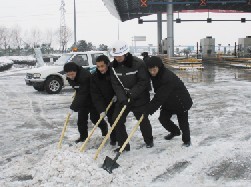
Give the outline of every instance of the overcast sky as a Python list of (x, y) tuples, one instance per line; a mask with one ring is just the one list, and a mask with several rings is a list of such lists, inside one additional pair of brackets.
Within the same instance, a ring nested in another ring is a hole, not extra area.
[[(119, 35), (120, 39), (132, 44), (132, 36), (146, 36), (147, 42), (138, 42), (137, 45), (144, 45), (151, 44), (156, 45), (157, 41), (157, 23), (145, 23), (139, 25), (137, 19), (124, 22), (119, 21), (109, 13), (102, 0), (76, 0), (77, 10), (77, 40), (85, 40), (96, 45), (103, 43), (109, 46), (116, 40), (118, 39), (118, 24), (119, 26)], [(0, 0), (0, 26), (12, 27), (18, 25), (22, 28), (23, 31), (29, 31), (32, 29), (37, 28), (41, 29), (41, 31), (54, 30), (58, 29), (60, 25), (60, 8), (61, 0)], [(243, 38), (247, 36), (251, 36), (251, 21), (245, 23), (237, 22), (215, 22), (211, 23), (199, 22), (174, 23), (175, 45), (195, 45), (202, 38), (209, 36), (216, 38), (216, 45), (220, 43), (224, 46), (229, 44), (234, 45), (234, 42), (238, 42), (238, 38)], [(251, 20), (251, 14), (242, 13), (240, 14), (229, 14), (209, 13), (210, 18), (215, 19), (239, 19), (243, 17), (247, 19)], [(73, 0), (65, 0), (66, 7), (65, 5), (66, 12), (65, 17), (66, 21), (66, 25), (73, 29)], [(181, 13), (179, 15), (181, 19), (207, 19), (208, 13)], [(166, 38), (166, 23), (163, 23), (163, 38)], [(145, 17), (142, 19), (156, 19), (156, 15)], [(166, 19), (166, 15), (163, 14), (163, 19)], [(173, 18), (177, 18), (177, 14), (175, 14)]]

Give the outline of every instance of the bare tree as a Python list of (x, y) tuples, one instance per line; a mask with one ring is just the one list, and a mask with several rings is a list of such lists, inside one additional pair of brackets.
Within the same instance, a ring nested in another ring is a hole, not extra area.
[(53, 38), (54, 34), (52, 30), (47, 30), (44, 35), (44, 39), (45, 37), (44, 42), (45, 43), (46, 43), (50, 45), (52, 45), (54, 41), (54, 36)]
[(191, 49), (190, 48), (186, 48), (181, 51), (186, 55), (186, 57), (187, 59), (190, 53), (191, 53)]
[(47, 30), (44, 34), (43, 44), (42, 45), (46, 46), (46, 50), (48, 51), (45, 51), (49, 54), (51, 51), (54, 40), (54, 34), (52, 30)]
[[(58, 29), (56, 33), (57, 37), (57, 39), (59, 43), (60, 44), (61, 41), (61, 44), (62, 45), (60, 45), (58, 45), (62, 47), (61, 52), (65, 52), (67, 48), (67, 45), (70, 40), (71, 38), (72, 40), (72, 34), (73, 36), (72, 30), (68, 27), (66, 27), (65, 31), (62, 37), (62, 39), (60, 36), (60, 29)], [(61, 39), (60, 41), (60, 37)]]
[(5, 56), (7, 53), (7, 48), (9, 44), (10, 46), (10, 29), (9, 29), (5, 27), (0, 27), (0, 48), (1, 48), (3, 47), (5, 52)]
[(11, 29), (11, 36), (10, 34), (11, 39), (11, 43), (14, 49), (15, 48), (16, 48), (18, 52), (18, 55), (20, 55), (20, 51), (22, 43), (21, 32), (21, 28), (17, 25), (15, 26)]
[(34, 47), (32, 48), (36, 48), (36, 47), (40, 46), (41, 38), (41, 31), (38, 29), (36, 28), (34, 28), (32, 29), (30, 35), (31, 33), (30, 37), (30, 41), (32, 45), (30, 45)]
[(4, 42), (5, 30), (7, 29), (4, 27), (0, 26), (0, 48), (3, 46)]
[(23, 40), (24, 44), (27, 48), (28, 45), (29, 47), (33, 44), (30, 42), (30, 35), (29, 30), (28, 32), (27, 30), (23, 32)]

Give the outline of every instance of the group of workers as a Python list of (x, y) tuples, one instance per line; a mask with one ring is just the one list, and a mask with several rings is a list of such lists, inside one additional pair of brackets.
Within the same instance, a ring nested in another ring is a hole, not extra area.
[[(132, 55), (129, 51), (129, 47), (126, 42), (118, 40), (113, 45), (110, 53), (115, 59), (111, 62), (106, 55), (97, 56), (96, 61), (96, 71), (92, 74), (87, 70), (79, 66), (73, 62), (66, 63), (63, 67), (70, 85), (77, 91), (75, 97), (70, 107), (71, 112), (78, 112), (78, 129), (80, 136), (76, 141), (76, 143), (85, 141), (88, 136), (88, 114), (91, 121), (95, 124), (102, 117), (107, 117), (109, 123), (111, 127), (125, 105), (126, 107), (119, 119), (117, 124), (110, 136), (110, 145), (115, 146), (119, 146), (114, 151), (118, 152), (128, 137), (126, 129), (126, 118), (131, 111), (138, 121), (143, 114), (143, 119), (140, 124), (140, 129), (147, 149), (154, 146), (151, 121), (150, 123), (148, 116), (160, 109), (159, 121), (165, 129), (169, 132), (164, 138), (170, 140), (177, 136), (182, 135), (183, 146), (189, 147), (191, 144), (189, 123), (188, 120), (188, 112), (193, 103), (189, 93), (183, 82), (171, 71), (166, 68), (160, 58), (156, 56), (147, 57), (143, 60)], [(103, 137), (108, 133), (108, 125), (106, 121), (102, 120), (99, 125)], [(178, 123), (178, 127), (171, 119), (172, 115), (177, 115)], [(155, 94), (150, 100), (150, 92), (152, 86)], [(124, 151), (130, 151), (130, 143), (125, 146)], [(106, 109), (110, 102), (114, 102), (111, 107), (106, 113)]]

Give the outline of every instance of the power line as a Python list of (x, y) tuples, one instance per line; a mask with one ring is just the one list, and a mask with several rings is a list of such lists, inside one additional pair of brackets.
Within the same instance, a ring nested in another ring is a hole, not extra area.
[[(10, 18), (14, 18), (19, 17), (17, 18), (24, 17), (31, 17), (44, 16), (48, 16), (59, 15), (55, 13), (48, 14), (48, 13), (45, 14), (34, 14), (30, 15), (14, 16), (0, 16), (0, 19)], [(107, 13), (107, 11), (100, 11), (92, 12), (94, 11), (87, 12), (77, 11), (77, 14), (88, 14), (95, 13), (96, 16), (96, 13)], [(68, 13), (64, 13), (67, 15), (71, 15), (74, 13), (72, 12)]]

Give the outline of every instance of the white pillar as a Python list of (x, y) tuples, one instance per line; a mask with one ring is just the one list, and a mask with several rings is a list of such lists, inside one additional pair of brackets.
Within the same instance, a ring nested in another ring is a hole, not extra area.
[(161, 42), (162, 38), (162, 12), (158, 12), (157, 15), (157, 36), (158, 40), (157, 44), (158, 48), (158, 53), (161, 54), (162, 54), (162, 46)]
[[(168, 57), (173, 57), (174, 55), (174, 37), (173, 20), (173, 4), (168, 4), (167, 7), (167, 51)], [(173, 2), (172, 0), (168, 0), (169, 3)]]

